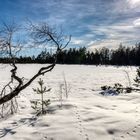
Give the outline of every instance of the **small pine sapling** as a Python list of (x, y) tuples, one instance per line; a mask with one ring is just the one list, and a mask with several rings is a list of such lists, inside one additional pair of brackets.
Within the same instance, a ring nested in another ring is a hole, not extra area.
[(135, 80), (134, 78), (135, 84), (135, 86), (138, 87), (140, 86), (140, 66), (137, 70), (137, 74)]
[(31, 101), (32, 105), (33, 103), (32, 108), (34, 109), (38, 112), (42, 114), (45, 114), (46, 113), (45, 108), (48, 107), (49, 103), (50, 105), (50, 99), (46, 100), (44, 100), (44, 93), (46, 93), (50, 91), (51, 89), (52, 88), (47, 89), (45, 85), (44, 87), (44, 83), (42, 79), (40, 78), (38, 82), (38, 83), (40, 87), (35, 89), (33, 87), (33, 91), (36, 93), (41, 95), (41, 100), (35, 101)]

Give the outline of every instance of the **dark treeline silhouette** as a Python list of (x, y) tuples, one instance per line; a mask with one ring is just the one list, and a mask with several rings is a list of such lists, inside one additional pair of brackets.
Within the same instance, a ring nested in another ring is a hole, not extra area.
[[(140, 66), (140, 43), (138, 44), (136, 44), (135, 47), (126, 47), (122, 45), (120, 45), (118, 49), (114, 50), (110, 50), (107, 48), (96, 49), (92, 52), (87, 50), (85, 47), (79, 48), (71, 48), (67, 50), (62, 51), (58, 54), (57, 59), (57, 63), (60, 64), (81, 64), (100, 65), (135, 65)], [(16, 62), (19, 63), (52, 63), (53, 61), (53, 54), (50, 53), (45, 50), (40, 53), (40, 54), (35, 57), (35, 56), (30, 57), (32, 56), (25, 57), (21, 56), (16, 58)], [(1, 57), (0, 59), (0, 63), (9, 63), (10, 59), (5, 57)]]

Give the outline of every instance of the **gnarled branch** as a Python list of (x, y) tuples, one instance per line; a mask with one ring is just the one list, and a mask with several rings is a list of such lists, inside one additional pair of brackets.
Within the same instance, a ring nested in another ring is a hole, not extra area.
[[(11, 92), (0, 97), (0, 105), (1, 105), (9, 101), (15, 97), (23, 90), (27, 87), (38, 77), (45, 74), (45, 73), (49, 72), (53, 69), (56, 64), (57, 58), (58, 53), (63, 49), (67, 47), (67, 46), (71, 40), (71, 36), (70, 36), (68, 41), (64, 44), (66, 45), (62, 45), (62, 36), (59, 36), (55, 30), (54, 32), (53, 28), (51, 28), (47, 25), (49, 24), (35, 25), (31, 24), (30, 28), (31, 34), (31, 36), (34, 40), (35, 38), (35, 43), (39, 44), (50, 43), (54, 45), (55, 48), (56, 46), (56, 52), (54, 56), (54, 62), (51, 64), (45, 67), (40, 68), (40, 69), (30, 80), (25, 83), (24, 84), (23, 79), (16, 75), (17, 69), (15, 57), (13, 53), (13, 48), (12, 50), (13, 44), (12, 39), (14, 34), (16, 30), (15, 29), (11, 29), (15, 26), (10, 26), (6, 25), (6, 28), (3, 29), (6, 29), (6, 39), (4, 39), (3, 43), (1, 42), (0, 46), (1, 48), (5, 47), (9, 56), (11, 60), (11, 65), (13, 68), (11, 71), (11, 81), (13, 82), (14, 80), (18, 82), (18, 83), (15, 88), (11, 90)], [(14, 47), (15, 49), (15, 44)], [(5, 86), (4, 88), (6, 88)]]

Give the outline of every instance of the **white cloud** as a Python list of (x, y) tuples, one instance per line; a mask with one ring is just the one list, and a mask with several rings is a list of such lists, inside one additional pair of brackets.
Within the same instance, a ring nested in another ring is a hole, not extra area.
[(132, 8), (140, 6), (140, 0), (127, 0), (127, 1), (130, 5)]
[[(119, 47), (119, 44), (122, 43), (122, 44), (130, 46), (133, 45), (140, 40), (139, 34), (140, 30), (139, 28), (135, 28), (136, 25), (132, 24), (129, 25), (129, 22), (128, 24), (122, 23), (124, 24), (119, 23), (115, 23), (111, 25), (101, 26), (89, 26), (89, 28), (92, 32), (94, 34), (99, 35), (99, 38), (95, 38), (95, 41), (90, 41), (88, 44), (89, 50), (94, 50), (96, 48), (101, 48), (103, 47), (112, 48), (110, 49)], [(138, 20), (134, 23), (138, 26), (140, 24), (138, 24), (140, 20)], [(101, 35), (101, 39), (100, 37)]]
[(112, 49), (113, 48), (117, 48), (118, 47), (120, 43), (119, 44), (120, 40), (115, 40), (111, 39), (113, 40), (105, 40), (99, 41), (95, 43), (94, 43), (89, 47), (89, 51), (90, 49), (91, 51), (95, 49), (95, 48), (98, 49), (105, 47)]
[(72, 38), (71, 43), (75, 45), (80, 45), (84, 43), (84, 40), (76, 38)]
[(133, 22), (134, 26), (139, 27), (140, 27), (140, 18), (138, 19), (137, 19)]

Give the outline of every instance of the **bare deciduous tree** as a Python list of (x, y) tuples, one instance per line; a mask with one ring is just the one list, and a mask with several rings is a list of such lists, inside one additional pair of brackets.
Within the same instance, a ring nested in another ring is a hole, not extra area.
[[(15, 42), (14, 38), (15, 40), (14, 36), (18, 30), (19, 29), (15, 26), (14, 25), (16, 24), (9, 25), (5, 24), (0, 32), (0, 53), (1, 53), (8, 56), (10, 59), (10, 65), (12, 66), (11, 73), (11, 80), (2, 90), (0, 96), (0, 105), (2, 105), (16, 97), (19, 93), (27, 87), (38, 77), (52, 70), (56, 64), (57, 59), (57, 55), (62, 49), (66, 48), (69, 43), (71, 40), (71, 36), (67, 37), (64, 37), (61, 32), (60, 35), (55, 29), (50, 27), (49, 25), (45, 23), (36, 25), (31, 23), (29, 28), (31, 37), (34, 41), (35, 45), (42, 45), (46, 44), (52, 47), (55, 47), (56, 49), (55, 53), (54, 54), (54, 61), (53, 63), (39, 69), (37, 73), (30, 79), (26, 82), (23, 81), (23, 78), (18, 76), (17, 73), (17, 68), (15, 56), (16, 56), (17, 52), (21, 50), (21, 44), (16, 42)], [(15, 85), (15, 87), (11, 87), (11, 85), (14, 81), (18, 84)], [(8, 87), (10, 90), (7, 92), (5, 89)]]

